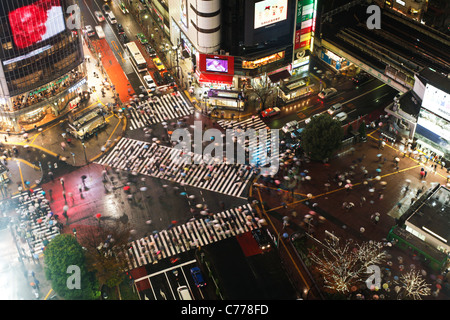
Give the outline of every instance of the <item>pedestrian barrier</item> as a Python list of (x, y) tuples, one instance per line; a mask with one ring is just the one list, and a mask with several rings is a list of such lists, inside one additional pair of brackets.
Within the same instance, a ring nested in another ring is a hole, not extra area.
[(249, 204), (198, 219), (193, 218), (184, 224), (172, 226), (166, 230), (156, 231), (146, 237), (132, 241), (124, 252), (128, 265), (129, 270), (137, 268), (148, 264), (157, 263), (161, 260), (169, 258), (181, 253), (244, 233), (252, 230), (261, 227), (250, 205)]

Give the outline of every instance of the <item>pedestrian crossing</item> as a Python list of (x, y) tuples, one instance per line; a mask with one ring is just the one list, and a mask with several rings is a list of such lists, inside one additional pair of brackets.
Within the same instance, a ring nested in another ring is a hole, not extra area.
[(155, 96), (138, 104), (136, 107), (130, 107), (129, 111), (131, 115), (130, 120), (130, 130), (138, 129), (150, 124), (160, 123), (172, 119), (174, 119), (193, 114), (195, 108), (189, 104), (180, 92), (175, 92), (170, 94), (166, 94), (159, 96)]
[(215, 163), (214, 158), (205, 159), (202, 155), (191, 153), (192, 162), (197, 164), (186, 164), (181, 156), (181, 151), (176, 149), (161, 145), (127, 138), (121, 138), (112, 151), (97, 161), (98, 164), (107, 165), (118, 169), (137, 173), (167, 180), (202, 189), (236, 197), (242, 197), (250, 180), (253, 176), (253, 171), (251, 167), (239, 164)]
[(252, 155), (255, 162), (260, 166), (265, 166), (269, 164), (274, 163), (273, 160), (277, 157), (279, 158), (278, 154), (279, 154), (278, 144), (275, 143), (276, 149), (272, 150), (271, 144), (273, 136), (272, 131), (258, 116), (254, 116), (243, 120), (218, 120), (216, 123), (224, 129), (229, 129), (233, 130), (233, 135), (236, 136), (239, 130), (246, 131), (250, 129), (255, 130), (256, 134), (260, 130), (267, 130), (267, 138), (265, 143), (258, 143), (257, 141), (249, 139), (245, 139), (241, 145), (248, 150), (252, 150)]
[(253, 215), (251, 206), (248, 204), (199, 219), (192, 219), (184, 224), (174, 226), (169, 229), (154, 233), (148, 236), (132, 241), (124, 252), (130, 270), (136, 268), (153, 263), (158, 263), (160, 260), (176, 256), (178, 254), (225, 239), (250, 231), (257, 228), (261, 227), (259, 222)]

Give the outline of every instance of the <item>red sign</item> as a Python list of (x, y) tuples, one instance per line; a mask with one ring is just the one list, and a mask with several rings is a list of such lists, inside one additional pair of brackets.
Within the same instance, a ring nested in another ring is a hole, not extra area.
[(220, 74), (225, 75), (234, 75), (234, 56), (217, 55), (205, 54), (199, 54), (199, 68), (202, 73)]

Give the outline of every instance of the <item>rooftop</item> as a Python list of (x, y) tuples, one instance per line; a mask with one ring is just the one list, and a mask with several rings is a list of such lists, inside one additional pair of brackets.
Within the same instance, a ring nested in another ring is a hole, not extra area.
[(447, 244), (450, 244), (450, 190), (444, 186), (440, 186), (427, 200), (424, 204), (419, 207), (407, 220), (410, 223), (424, 231), (424, 233), (430, 234), (434, 237)]

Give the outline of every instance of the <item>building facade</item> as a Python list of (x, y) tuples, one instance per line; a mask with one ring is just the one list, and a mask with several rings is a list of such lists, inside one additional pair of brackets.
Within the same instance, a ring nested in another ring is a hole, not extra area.
[(0, 55), (0, 131), (17, 132), (41, 126), (65, 114), (69, 107), (70, 101), (79, 97), (81, 92), (86, 90), (86, 71), (83, 63), (84, 59), (81, 40), (82, 34), (74, 27), (72, 6), (76, 2), (68, 0), (6, 0), (0, 2), (0, 40), (1, 44)]

